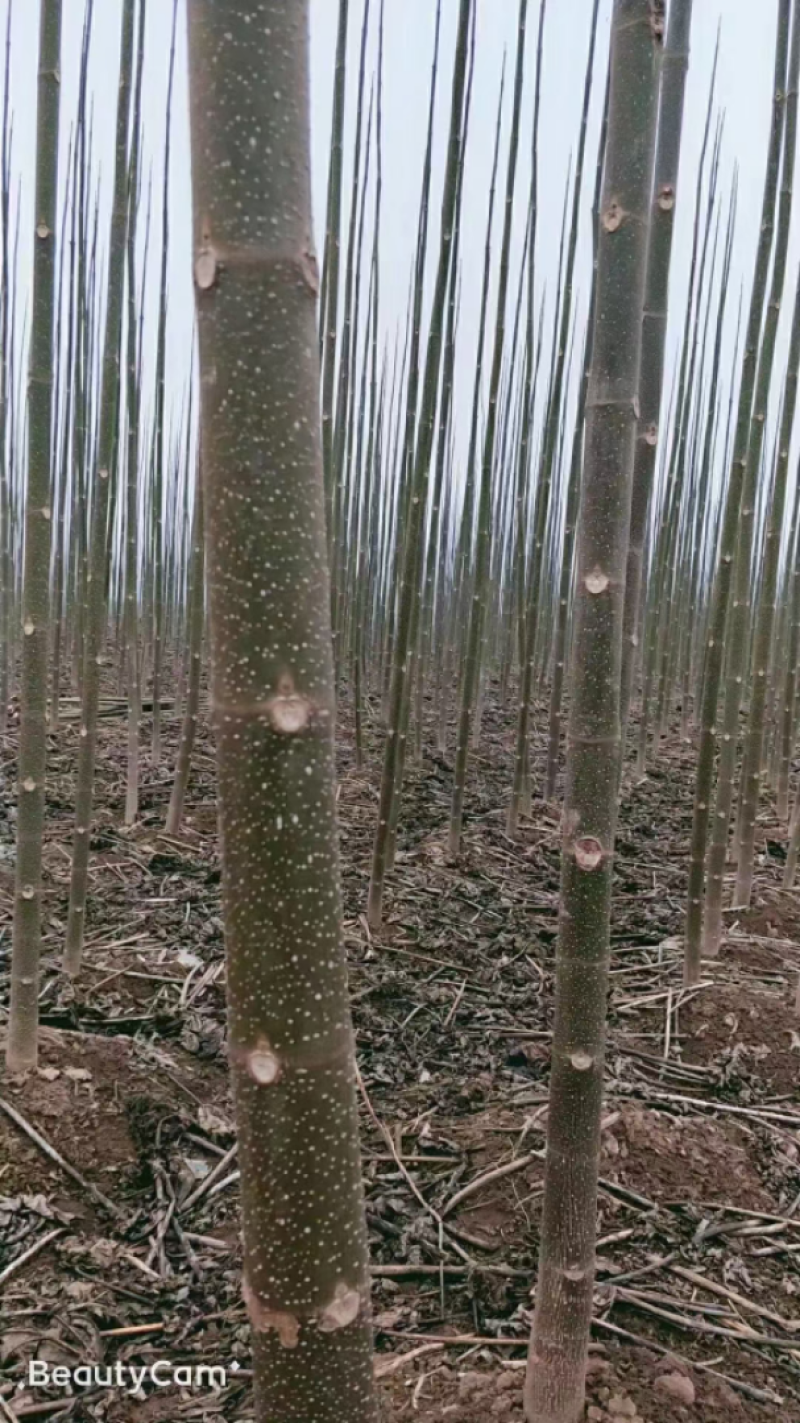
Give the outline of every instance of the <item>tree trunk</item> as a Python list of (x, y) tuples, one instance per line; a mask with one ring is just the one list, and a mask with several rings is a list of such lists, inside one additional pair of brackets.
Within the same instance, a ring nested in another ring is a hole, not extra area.
[[(558, 468), (557, 439), (563, 414), (563, 397), (568, 366), (567, 357), (572, 318), (573, 294), (589, 107), (593, 82), (599, 7), (595, 0), (592, 13), (572, 205), (569, 243), (566, 261), (566, 273), (557, 344), (536, 499), (536, 512), (528, 587), (523, 589), (524, 603), (520, 620), (524, 633), (520, 674), (521, 680), (520, 703), (517, 724), (514, 778), (506, 825), (508, 835), (513, 838), (517, 834), (519, 814), (524, 799), (529, 801), (531, 792), (529, 731), (536, 638), (540, 628), (543, 586), (541, 550), (549, 512), (554, 469)], [(568, 599), (574, 545), (575, 499), (567, 509), (564, 539), (564, 565), (560, 582), (566, 582)], [(566, 622), (566, 618), (558, 627), (564, 634), (555, 655), (552, 679), (555, 699), (559, 708), (562, 690)], [(546, 777), (546, 799), (552, 794), (550, 779), (555, 777), (554, 761), (550, 755)], [(602, 148), (598, 153), (598, 172), (602, 166)], [(582, 421), (582, 395), (579, 399)]]
[(460, 852), (467, 768), (473, 719), (475, 715), (480, 681), (482, 636), (485, 622), (492, 537), (492, 482), (494, 471), (498, 405), (503, 356), (509, 263), (518, 149), (528, 0), (519, 0), (516, 72), (506, 182), (503, 234), (500, 255), (493, 355), (487, 397), (487, 409), (479, 490), (475, 556), (472, 574), (472, 595), (469, 601), (461, 700), (455, 752), (455, 767), (448, 836), (448, 853), (455, 858)]
[[(457, 41), (454, 61), (448, 153), (442, 204), (441, 238), (435, 290), (432, 305), (419, 420), (419, 432), (410, 475), (408, 516), (403, 547), (397, 549), (400, 572), (397, 615), (393, 635), (389, 725), (387, 734), (368, 903), (369, 926), (379, 928), (382, 917), (382, 901), (393, 814), (403, 763), (403, 732), (409, 651), (416, 646), (421, 538), (427, 501), (444, 330), (445, 309), (457, 199), (460, 191), (458, 176), (463, 157), (463, 129), (469, 28), (473, 9), (472, 0), (460, 0)], [(406, 441), (403, 458), (409, 448)]]
[(647, 0), (615, 0), (612, 23), (611, 65), (606, 162), (599, 228), (596, 308), (579, 525), (565, 805), (557, 985), (541, 1256), (524, 1404), (530, 1423), (577, 1423), (584, 1406), (585, 1371), (594, 1279), (594, 1249), (612, 875), (621, 742), (620, 701), (624, 587), (629, 531), (649, 201), (651, 190), (661, 16)]
[(165, 542), (165, 514), (163, 503), (165, 455), (164, 450), (164, 437), (166, 389), (166, 337), (168, 296), (169, 202), (172, 114), (177, 6), (174, 0), (168, 72), (161, 221), (161, 256), (156, 366), (153, 492), (153, 576), (152, 719), (151, 764), (157, 768), (161, 755), (161, 700), (164, 656)]
[(141, 682), (138, 583), (138, 529), (140, 389), (141, 331), (137, 320), (136, 243), (139, 194), (141, 132), (141, 97), (145, 32), (144, 25), (145, 9), (142, 4), (139, 17), (137, 62), (132, 115), (131, 152), (128, 173), (128, 205), (126, 238), (128, 319), (126, 364), (127, 416), (127, 455), (124, 589), (124, 620), (127, 660), (128, 720), (125, 822), (128, 826), (135, 821), (138, 811), (141, 707)]
[(81, 715), (76, 792), (76, 815), (64, 968), (71, 976), (79, 972), (84, 938), (100, 686), (100, 666), (107, 616), (108, 522), (111, 487), (117, 456), (118, 416), (120, 377), (120, 348), (126, 228), (126, 156), (134, 24), (134, 0), (125, 0), (122, 16), (122, 38), (116, 128), (115, 171), (111, 223), (107, 295), (94, 496), (88, 571), (88, 600), (84, 635)]
[(6, 1063), (10, 1072), (35, 1067), (37, 1061), (39, 966), (41, 939), (41, 874), (45, 800), (47, 692), (47, 664), (49, 644), (51, 521), (51, 443), (53, 396), (53, 342), (61, 36), (62, 0), (42, 0), (40, 15), (33, 283), (28, 405), (29, 455), (24, 537), (24, 576), (22, 596), (22, 631), (21, 713), (18, 770), (17, 852), (14, 906), (12, 974)]
[(700, 973), (705, 865), (714, 764), (719, 692), (723, 674), (725, 642), (746, 471), (762, 317), (774, 232), (774, 218), (785, 107), (785, 88), (789, 22), (789, 0), (780, 0), (776, 41), (772, 123), (763, 194), (760, 231), (740, 381), (736, 429), (720, 537), (718, 557), (707, 636), (707, 646), (700, 721), (700, 740), (695, 784), (686, 927), (685, 978), (688, 985), (697, 982)]
[(328, 182), (326, 226), (319, 311), (319, 336), (321, 361), (322, 415), (322, 441), (326, 498), (328, 540), (332, 539), (334, 490), (333, 473), (333, 422), (338, 316), (342, 177), (348, 18), (349, 0), (339, 0), (339, 5)]
[(166, 822), (166, 832), (171, 835), (178, 834), (182, 819), (196, 730), (199, 701), (202, 659), (202, 645), (204, 614), (204, 584), (202, 475), (199, 469), (196, 477), (195, 504), (192, 537), (192, 555), (188, 604), (189, 630), (189, 661), (188, 692), (177, 757), (175, 773)]
[(624, 745), (635, 665), (645, 535), (659, 436), (669, 280), (691, 24), (692, 0), (672, 0), (662, 64), (660, 108), (651, 213), (641, 351), (640, 408), (635, 449), (630, 539), (626, 575), (621, 710)]
[(309, 164), (307, 3), (263, 0), (256, 23), (232, 0), (194, 0), (189, 9), (191, 127), (194, 179), (195, 281), (199, 322), (213, 716), (217, 736), (231, 1067), (235, 1095), (241, 1169), (246, 1301), (253, 1331), (257, 1423), (374, 1423), (369, 1280), (355, 1093), (355, 1065), (342, 938), (333, 759), (334, 695), (318, 406), (317, 267), (312, 247)]
[[(745, 906), (750, 904), (754, 867), (756, 820), (761, 780), (768, 677), (776, 610), (776, 593), (787, 486), (789, 451), (796, 411), (800, 362), (800, 283), (797, 282), (779, 441), (776, 475), (769, 507), (762, 562), (763, 578), (756, 623), (753, 652), (754, 663), (749, 730), (745, 740), (740, 788), (740, 824), (739, 851), (734, 904)], [(798, 82), (800, 75), (800, 3), (795, 3), (793, 17), (779, 229), (773, 279), (773, 294), (768, 331), (771, 337), (773, 358), (779, 308), (782, 302), (792, 203), (797, 130)], [(772, 368), (772, 358), (763, 382), (766, 390), (763, 401), (757, 401), (753, 419), (762, 439)]]

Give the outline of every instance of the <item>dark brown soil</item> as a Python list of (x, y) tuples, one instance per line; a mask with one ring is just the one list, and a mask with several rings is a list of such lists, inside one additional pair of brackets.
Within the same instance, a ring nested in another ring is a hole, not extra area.
[(662, 1112), (636, 1106), (624, 1106), (619, 1120), (605, 1136), (601, 1164), (603, 1174), (655, 1201), (726, 1202), (730, 1197), (729, 1184), (734, 1179), (737, 1184), (736, 1201), (739, 1206), (769, 1212), (772, 1200), (763, 1185), (752, 1156), (750, 1139), (735, 1122), (720, 1126), (718, 1122), (680, 1116), (672, 1117)]
[[(682, 1032), (687, 1034), (684, 1061), (715, 1065), (730, 1080), (745, 1080), (757, 1062), (759, 1082), (775, 1093), (793, 1093), (797, 1086), (800, 1063), (800, 1021), (792, 1003), (787, 1001), (784, 994), (745, 984), (719, 985), (711, 999), (700, 996), (680, 1010)], [(776, 972), (774, 959), (769, 965), (770, 972)], [(751, 972), (758, 966), (754, 961), (748, 965)]]
[[(250, 1417), (249, 1340), (239, 1288), (238, 1187), (229, 1162), (219, 1190), (184, 1204), (235, 1143), (225, 1064), (224, 973), (212, 746), (200, 735), (185, 825), (176, 839), (162, 835), (178, 721), (168, 717), (164, 766), (145, 766), (140, 822), (129, 832), (121, 824), (125, 763), (125, 719), (110, 713), (102, 722), (86, 969), (74, 987), (58, 972), (67, 902), (76, 735), (70, 720), (52, 742), (47, 829), (42, 1048), (39, 1072), (21, 1081), (0, 1076), (0, 1096), (79, 1173), (72, 1178), (0, 1108), (0, 1273), (15, 1262), (0, 1303), (0, 1401), (15, 1417), (64, 1395), (21, 1388), (28, 1359), (238, 1364), (220, 1392), (165, 1389), (136, 1400), (102, 1388), (73, 1400), (68, 1416), (78, 1423)], [(346, 704), (340, 747), (340, 793), (346, 933), (361, 1071), (372, 1110), (391, 1135), (393, 1152), (365, 1107), (362, 1126), (380, 1391), (386, 1420), (521, 1421), (525, 1352), (538, 1254), (550, 1048), (559, 864), (558, 812), (538, 801), (517, 842), (504, 835), (514, 722), (494, 687), (484, 709), (482, 751), (474, 760), (462, 859), (453, 865), (444, 850), (452, 768), (446, 755), (428, 754), (409, 768), (400, 843), (382, 934), (368, 935), (363, 917), (378, 785), (380, 740), (374, 706), (365, 768), (355, 769)], [(606, 1097), (600, 1170), (598, 1270), (588, 1423), (800, 1423), (800, 1092), (800, 1025), (792, 1005), (800, 963), (800, 899), (779, 889), (786, 836), (765, 803), (753, 908), (726, 914), (727, 942), (694, 995), (681, 989), (680, 939), (691, 805), (692, 753), (675, 737), (643, 780), (625, 782), (615, 883)], [(7, 991), (14, 827), (0, 810), (0, 1002)], [(4, 775), (14, 782), (14, 733), (4, 748)]]

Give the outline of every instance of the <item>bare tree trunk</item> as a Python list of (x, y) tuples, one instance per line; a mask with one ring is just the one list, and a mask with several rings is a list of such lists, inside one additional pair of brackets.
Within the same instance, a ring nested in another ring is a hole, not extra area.
[[(750, 904), (754, 867), (756, 821), (761, 779), (769, 668), (776, 612), (776, 593), (786, 498), (789, 452), (796, 412), (800, 363), (800, 283), (797, 283), (789, 353), (785, 382), (776, 474), (768, 511), (764, 550), (762, 556), (763, 580), (757, 613), (753, 652), (754, 662), (749, 731), (745, 739), (740, 788), (740, 826), (739, 851), (734, 904), (738, 906)], [(782, 279), (785, 275), (785, 253), (788, 248), (788, 230), (791, 218), (798, 115), (798, 79), (800, 75), (800, 2), (794, 5), (789, 73), (780, 216), (775, 267)], [(756, 403), (755, 418), (761, 430), (766, 420), (767, 393), (762, 401)], [(773, 278), (773, 305), (782, 303), (784, 283)], [(777, 310), (770, 326), (773, 344), (777, 333)], [(772, 370), (770, 361), (765, 387)]]
[(776, 706), (777, 812), (782, 823), (788, 823), (791, 762), (794, 742), (798, 650), (800, 646), (800, 573), (798, 531), (800, 516), (800, 484), (796, 484), (793, 500), (791, 524), (787, 552), (783, 596), (785, 605), (784, 656), (776, 654), (773, 674), (777, 685)]
[(699, 979), (702, 937), (705, 866), (714, 765), (719, 693), (723, 675), (725, 642), (746, 473), (762, 316), (774, 234), (774, 217), (785, 109), (785, 89), (789, 23), (789, 0), (780, 0), (776, 41), (772, 121), (762, 204), (760, 231), (740, 381), (735, 439), (722, 523), (707, 640), (707, 650), (700, 719), (700, 741), (697, 766), (691, 843), (686, 930), (685, 979), (690, 985)]
[(131, 150), (128, 174), (128, 205), (126, 238), (128, 319), (126, 372), (127, 406), (127, 457), (124, 592), (125, 629), (127, 660), (128, 720), (125, 823), (131, 825), (138, 813), (141, 704), (141, 676), (138, 607), (138, 497), (139, 491), (141, 335), (137, 312), (136, 267), (136, 247), (141, 135), (141, 95), (144, 53), (145, 8), (142, 4), (139, 17), (137, 66), (133, 100)]
[(198, 468), (196, 479), (195, 503), (192, 536), (192, 555), (188, 604), (189, 628), (189, 664), (188, 691), (174, 778), (166, 822), (167, 834), (176, 835), (180, 830), (195, 738), (200, 690), (204, 612), (203, 504), (201, 472)]
[(122, 36), (116, 130), (115, 169), (111, 223), (107, 295), (94, 496), (89, 556), (88, 600), (84, 639), (83, 679), (81, 689), (81, 719), (76, 790), (76, 814), (64, 967), (71, 976), (79, 972), (84, 937), (100, 686), (100, 665), (107, 618), (108, 523), (111, 487), (117, 456), (118, 415), (120, 376), (120, 349), (126, 226), (126, 155), (134, 23), (134, 0), (125, 0), (122, 16)]
[(321, 366), (322, 410), (322, 441), (329, 545), (333, 535), (334, 481), (333, 477), (334, 395), (337, 345), (343, 146), (346, 76), (348, 13), (349, 0), (339, 0), (339, 6), (328, 183), (326, 226), (319, 311), (319, 335)]
[(624, 588), (629, 531), (648, 220), (657, 101), (658, 58), (662, 15), (646, 0), (615, 0), (612, 23), (611, 64), (606, 161), (599, 227), (596, 309), (579, 526), (562, 862), (561, 911), (542, 1241), (525, 1401), (529, 1423), (577, 1423), (584, 1406), (585, 1366), (592, 1306), (597, 1179), (604, 1049), (611, 890), (621, 745), (620, 702)]
[(9, 1072), (35, 1067), (37, 1061), (39, 972), (41, 937), (41, 870), (45, 804), (46, 738), (50, 598), (52, 413), (53, 403), (53, 331), (56, 245), (56, 212), (59, 136), (59, 79), (62, 11), (61, 0), (42, 0), (40, 15), (32, 323), (29, 362), (29, 462), (25, 513), (24, 576), (22, 598), (22, 631), (21, 714), (18, 771), (17, 851), (14, 908), (11, 992), (7, 1047)]
[(568, 647), (568, 638), (581, 474), (584, 446), (586, 401), (591, 370), (591, 342), (594, 330), (596, 299), (597, 235), (607, 132), (608, 106), (610, 75), (607, 75), (603, 107), (603, 115), (597, 153), (597, 167), (592, 212), (593, 244), (591, 286), (584, 339), (583, 358), (566, 493), (565, 516), (553, 643), (553, 668), (550, 693), (547, 764), (545, 783), (545, 800), (550, 801), (554, 799), (560, 756), (564, 678)]
[(334, 696), (318, 403), (317, 266), (312, 246), (309, 165), (307, 3), (263, 0), (256, 25), (234, 0), (194, 0), (189, 9), (191, 125), (194, 179), (195, 281), (199, 322), (213, 713), (217, 743), (228, 974), (229, 1048), (239, 1135), (245, 1263), (244, 1293), (253, 1332), (257, 1423), (374, 1423), (368, 1266), (355, 1093), (355, 1065), (342, 937), (333, 763)]
[(528, 0), (519, 0), (516, 68), (506, 184), (503, 230), (499, 268), (493, 355), (487, 397), (487, 409), (480, 479), (474, 568), (472, 572), (472, 595), (469, 601), (461, 702), (457, 726), (454, 775), (448, 835), (448, 853), (455, 858), (460, 853), (466, 779), (472, 726), (479, 694), (482, 637), (485, 622), (492, 536), (492, 482), (494, 473), (498, 404), (503, 357), (510, 247), (518, 150)]
[(397, 616), (393, 639), (390, 700), (390, 726), (387, 734), (368, 902), (369, 923), (374, 929), (380, 927), (384, 885), (394, 809), (403, 767), (403, 733), (409, 652), (416, 646), (421, 538), (423, 519), (427, 503), (436, 409), (438, 401), (440, 361), (444, 334), (445, 309), (457, 199), (460, 191), (458, 176), (463, 157), (464, 108), (467, 68), (467, 42), (473, 9), (472, 0), (460, 0), (458, 31), (452, 84), (449, 142), (442, 206), (441, 236), (436, 285), (433, 298), (419, 420), (419, 432), (410, 477), (408, 518), (403, 547), (397, 550), (401, 569)]
[(645, 302), (643, 318), (639, 416), (634, 465), (630, 541), (626, 576), (621, 711), (624, 743), (627, 726), (636, 655), (645, 535), (659, 436), (669, 280), (691, 24), (692, 0), (672, 0), (662, 64), (660, 108), (648, 251)]
[[(529, 808), (531, 789), (529, 732), (533, 686), (533, 665), (537, 636), (540, 630), (544, 586), (541, 549), (550, 510), (553, 473), (558, 466), (557, 441), (563, 414), (563, 398), (568, 372), (568, 345), (572, 320), (574, 279), (589, 111), (594, 72), (599, 6), (595, 0), (592, 13), (575, 176), (563, 298), (541, 463), (538, 478), (537, 503), (528, 586), (521, 591), (525, 606), (520, 609), (520, 625), (523, 632), (520, 673), (521, 687), (517, 727), (514, 777), (506, 824), (508, 836), (516, 836), (520, 811), (524, 802)], [(553, 667), (548, 764), (546, 774), (545, 799), (553, 795), (557, 761), (567, 617), (558, 619)], [(565, 522), (563, 562), (559, 580), (561, 595), (568, 601), (573, 557), (576, 499), (568, 498)], [(580, 420), (576, 428), (576, 440), (582, 448), (583, 392), (579, 398)], [(602, 169), (602, 146), (598, 152), (598, 175)], [(571, 490), (577, 492), (577, 466)], [(575, 451), (575, 467), (580, 455)], [(559, 608), (567, 607), (559, 598)]]
[[(12, 304), (9, 298), (11, 262), (10, 245), (10, 198), (11, 194), (10, 153), (11, 139), (10, 106), (11, 31), (12, 9), (9, 5), (6, 19), (2, 137), (0, 144), (0, 220), (3, 237), (0, 259), (0, 279), (5, 298), (0, 304), (0, 450), (6, 451), (7, 430), (9, 425), (10, 362), (9, 339), (11, 326), (9, 309)], [(13, 643), (11, 615), (14, 589), (11, 556), (11, 488), (10, 459), (4, 457), (0, 462), (0, 738), (6, 734)]]
[(161, 755), (161, 702), (164, 653), (165, 527), (163, 500), (165, 455), (164, 448), (166, 353), (166, 333), (168, 298), (169, 198), (175, 45), (178, 5), (174, 0), (169, 59), (161, 223), (161, 259), (156, 367), (153, 503), (153, 578), (152, 723), (151, 763), (158, 767)]

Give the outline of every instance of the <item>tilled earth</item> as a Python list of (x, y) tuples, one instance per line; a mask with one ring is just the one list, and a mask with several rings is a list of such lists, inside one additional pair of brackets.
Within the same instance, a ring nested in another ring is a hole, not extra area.
[[(140, 820), (131, 831), (123, 827), (126, 729), (120, 705), (108, 698), (102, 723), (86, 968), (74, 988), (58, 973), (66, 915), (74, 795), (75, 721), (68, 718), (51, 742), (45, 879), (45, 951), (40, 1069), (26, 1079), (0, 1079), (0, 1418), (145, 1419), (251, 1419), (249, 1333), (241, 1298), (235, 1139), (225, 1068), (224, 971), (212, 745), (202, 732), (181, 836), (163, 835), (178, 721), (168, 715), (163, 766), (145, 764)], [(408, 770), (397, 862), (387, 890), (384, 930), (371, 936), (364, 915), (380, 767), (380, 734), (373, 706), (364, 769), (356, 768), (346, 706), (341, 716), (339, 792), (346, 934), (361, 1072), (364, 1172), (374, 1276), (377, 1371), (386, 1420), (519, 1420), (539, 1239), (559, 869), (558, 810), (537, 800), (516, 841), (504, 833), (512, 761), (513, 711), (493, 688), (484, 706), (480, 752), (473, 755), (463, 857), (454, 865), (445, 855), (451, 772), (447, 754), (427, 753)], [(607, 1080), (598, 1218), (598, 1267), (587, 1415), (591, 1423), (737, 1423), (800, 1418), (800, 1031), (794, 1000), (800, 963), (800, 896), (779, 889), (787, 836), (766, 796), (759, 825), (759, 859), (752, 910), (727, 913), (724, 951), (690, 993), (681, 988), (681, 939), (694, 754), (675, 734), (638, 782), (630, 768), (624, 787), (615, 878)], [(138, 1397), (93, 1384), (75, 1394), (26, 1384), (29, 1359), (51, 1364), (223, 1364), (225, 1385), (157, 1389)], [(7, 999), (12, 897), (15, 733), (2, 748), (6, 800), (0, 823), (0, 1004)]]

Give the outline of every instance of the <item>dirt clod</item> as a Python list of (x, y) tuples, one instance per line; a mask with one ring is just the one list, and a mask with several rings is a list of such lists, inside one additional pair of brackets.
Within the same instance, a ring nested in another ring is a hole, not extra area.
[(660, 1375), (654, 1383), (657, 1388), (680, 1403), (690, 1406), (694, 1404), (696, 1396), (696, 1390), (690, 1378), (683, 1374), (675, 1372)]

